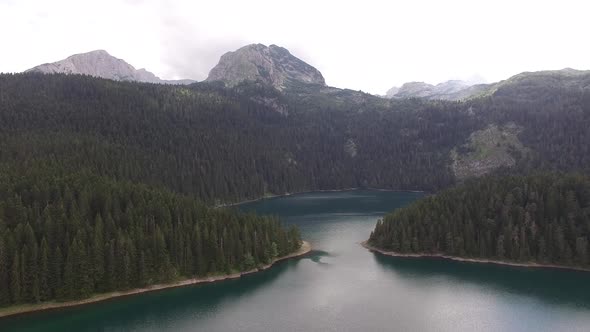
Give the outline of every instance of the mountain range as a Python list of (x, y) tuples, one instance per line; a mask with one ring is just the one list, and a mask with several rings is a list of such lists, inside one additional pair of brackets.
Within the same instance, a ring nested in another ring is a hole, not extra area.
[[(101, 51), (74, 56), (55, 64), (42, 65), (14, 79), (3, 77), (4, 91), (15, 91), (14, 100), (23, 97), (12, 84), (20, 80), (26, 81), (30, 90), (24, 100), (34, 109), (40, 104), (61, 105), (59, 110), (77, 109), (76, 100), (85, 106), (89, 99), (80, 88), (69, 84), (87, 85), (89, 91), (102, 91), (103, 98), (93, 101), (98, 105), (105, 104), (97, 116), (104, 117), (104, 107), (114, 107), (105, 128), (113, 128), (112, 120), (137, 127), (139, 119), (110, 104), (124, 94), (127, 100), (136, 100), (134, 107), (155, 107), (153, 117), (142, 126), (149, 127), (162, 120), (161, 109), (175, 109), (194, 122), (182, 136), (192, 135), (194, 129), (203, 136), (189, 145), (196, 148), (205, 142), (217, 146), (229, 137), (219, 135), (218, 131), (236, 134), (234, 156), (242, 156), (244, 151), (264, 151), (265, 155), (251, 161), (249, 172), (242, 162), (239, 169), (232, 169), (227, 163), (217, 164), (211, 161), (189, 167), (194, 161), (187, 156), (163, 157), (161, 172), (177, 167), (176, 173), (202, 180), (228, 174), (255, 174), (261, 165), (274, 165), (254, 179), (249, 191), (236, 186), (197, 194), (207, 199), (222, 197), (226, 199), (254, 198), (267, 191), (274, 193), (353, 186), (379, 186), (400, 189), (447, 187), (454, 182), (507, 169), (553, 168), (557, 167), (578, 169), (586, 163), (585, 142), (585, 121), (577, 112), (578, 107), (585, 107), (590, 89), (590, 72), (570, 69), (520, 74), (495, 84), (474, 85), (454, 80), (434, 86), (422, 83), (409, 83), (390, 93), (393, 98), (384, 98), (361, 92), (327, 86), (321, 73), (280, 46), (253, 44), (225, 54), (205, 81), (171, 89), (157, 86), (146, 86), (146, 91), (136, 91), (117, 85), (109, 87), (100, 79), (83, 80), (77, 75), (39, 75), (34, 73), (79, 73), (122, 81), (155, 81), (155, 75), (143, 76), (130, 65)], [(168, 178), (156, 181), (183, 193), (194, 186)], [(158, 137), (166, 137), (161, 132), (182, 133), (174, 118), (167, 128), (156, 130)], [(135, 171), (134, 177), (153, 178), (147, 168)], [(144, 135), (132, 138), (141, 145), (148, 144)], [(187, 138), (176, 137), (168, 142), (186, 142)], [(168, 165), (168, 160), (179, 160), (179, 165)], [(279, 136), (284, 136), (283, 145), (276, 145)], [(232, 109), (233, 113), (221, 112), (218, 108)], [(445, 99), (464, 101), (460, 103), (447, 103)], [(263, 136), (248, 137), (251, 133), (244, 128)], [(38, 93), (45, 90), (51, 101)], [(42, 77), (38, 84), (28, 80)], [(208, 184), (211, 189), (219, 183), (215, 181)], [(41, 120), (37, 115), (31, 114), (31, 119)], [(146, 130), (138, 126), (135, 134)], [(569, 139), (557, 142), (565, 134)], [(84, 127), (82, 122), (71, 128)], [(58, 121), (70, 121), (68, 116)], [(254, 158), (246, 154), (242, 159)], [(201, 178), (192, 167), (197, 167)], [(56, 110), (58, 118), (64, 116)], [(43, 143), (54, 139), (44, 138)], [(172, 148), (162, 147), (161, 152)]]
[[(218, 64), (212, 68), (206, 81), (221, 81), (229, 87), (234, 86), (243, 81), (256, 81), (270, 85), (279, 90), (284, 89), (287, 85), (299, 82), (309, 84), (316, 84), (325, 87), (325, 81), (322, 75), (317, 69), (294, 56), (287, 49), (274, 45), (267, 46), (260, 44), (251, 44), (243, 47), (233, 52), (228, 52), (222, 56)], [(133, 81), (164, 84), (188, 84), (195, 83), (195, 80), (165, 80), (161, 79), (151, 72), (145, 69), (136, 69), (124, 60), (115, 57), (103, 50), (97, 50), (74, 55), (60, 61), (38, 65), (25, 72), (38, 72), (48, 74), (60, 73), (67, 74), (79, 74), (121, 81)]]
[[(276, 45), (250, 44), (222, 55), (217, 65), (211, 69), (206, 82), (223, 82), (226, 87), (234, 87), (243, 82), (256, 82), (282, 91), (287, 89), (292, 93), (320, 93), (341, 100), (343, 94), (353, 99), (354, 103), (364, 102), (367, 94), (351, 90), (328, 87), (320, 71), (293, 55), (286, 49)], [(423, 98), (421, 99), (458, 101), (488, 95), (507, 85), (512, 85), (516, 82), (538, 85), (579, 84), (576, 78), (583, 79), (588, 72), (567, 68), (560, 71), (545, 71), (533, 73), (522, 73), (503, 81), (489, 84), (474, 84), (465, 81), (451, 80), (434, 85), (422, 82), (408, 82), (399, 87), (394, 87), (387, 91), (385, 99), (394, 99)], [(63, 60), (39, 65), (25, 72), (80, 74), (120, 81), (133, 81), (163, 84), (178, 84), (183, 85), (198, 82), (190, 79), (178, 80), (167, 80), (161, 79), (146, 69), (136, 69), (124, 60), (114, 57), (102, 49), (74, 55)], [(569, 78), (565, 81), (562, 76)]]

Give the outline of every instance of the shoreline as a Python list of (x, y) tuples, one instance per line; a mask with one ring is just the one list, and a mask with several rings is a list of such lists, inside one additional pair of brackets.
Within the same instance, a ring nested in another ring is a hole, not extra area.
[(360, 190), (366, 190), (386, 192), (396, 192), (419, 193), (428, 193), (427, 191), (419, 190), (402, 190), (396, 189), (374, 188), (369, 188), (351, 187), (353, 188), (335, 189), (329, 189), (315, 190), (292, 192), (288, 192), (281, 194), (272, 194), (263, 196), (258, 198), (246, 200), (241, 201), (232, 203), (223, 203), (215, 206), (215, 208), (222, 208), (235, 206), (248, 203), (251, 203), (267, 199), (279, 198), (283, 197), (287, 197), (300, 194), (320, 193), (333, 192), (344, 192)]
[(70, 307), (82, 306), (94, 303), (146, 293), (175, 288), (191, 286), (199, 284), (218, 282), (226, 280), (238, 279), (244, 276), (253, 274), (267, 270), (277, 263), (293, 258), (304, 256), (312, 250), (311, 244), (306, 241), (302, 241), (301, 247), (295, 252), (281, 257), (275, 258), (272, 262), (253, 269), (252, 270), (223, 275), (199, 278), (190, 278), (166, 284), (157, 284), (141, 288), (137, 288), (125, 291), (117, 291), (95, 295), (89, 298), (80, 300), (64, 302), (50, 302), (34, 304), (23, 304), (4, 308), (0, 308), (0, 320), (7, 317), (11, 317), (39, 312), (57, 310)]
[(388, 256), (403, 258), (413, 258), (417, 259), (426, 258), (439, 259), (460, 262), (478, 264), (486, 264), (504, 266), (538, 269), (550, 269), (565, 270), (583, 272), (590, 272), (590, 268), (577, 267), (551, 264), (543, 264), (532, 262), (526, 263), (522, 263), (489, 259), (467, 258), (442, 254), (420, 253), (407, 253), (407, 254), (388, 251), (371, 246), (365, 240), (359, 244), (371, 252), (372, 252)]

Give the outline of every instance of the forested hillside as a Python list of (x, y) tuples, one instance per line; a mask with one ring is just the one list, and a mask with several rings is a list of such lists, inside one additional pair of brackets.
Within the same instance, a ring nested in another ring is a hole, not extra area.
[(471, 181), (459, 187), (442, 192), (391, 213), (378, 223), (369, 240), (369, 244), (385, 250), (406, 253), (442, 254), (455, 256), (519, 262), (536, 262), (546, 264), (587, 267), (589, 263), (590, 217), (590, 179), (586, 176), (538, 175), (526, 177), (490, 177)]
[(83, 173), (56, 177), (46, 169), (21, 176), (8, 172), (0, 175), (0, 306), (23, 303), (32, 303), (54, 299), (65, 300), (85, 298), (95, 293), (130, 289), (183, 278), (248, 270), (294, 251), (300, 247), (301, 241), (297, 228), (285, 230), (276, 219), (236, 213), (224, 210), (208, 208), (191, 198), (122, 181), (114, 181)]
[[(119, 82), (81, 76), (20, 74), (0, 76), (0, 162), (25, 168), (33, 164), (54, 165), (63, 170), (86, 169), (104, 176), (166, 187), (176, 192), (191, 194), (207, 202), (232, 202), (271, 193), (277, 194), (307, 190), (345, 188), (358, 186), (432, 190), (450, 185), (455, 181), (448, 167), (448, 151), (468, 136), (471, 131), (479, 126), (478, 121), (452, 104), (435, 104), (415, 100), (376, 109), (372, 103), (381, 99), (373, 96), (361, 107), (346, 101), (347, 96), (310, 96), (304, 100), (296, 99), (265, 86), (240, 86), (230, 89), (207, 83), (185, 87)], [(275, 110), (279, 106), (284, 108), (286, 114)]]
[(531, 150), (531, 154), (523, 158), (512, 171), (522, 172), (526, 174), (532, 170), (573, 171), (581, 171), (590, 174), (590, 138), (590, 72), (576, 72), (572, 75), (569, 70), (520, 74), (498, 85), (494, 93), (487, 97), (468, 102), (466, 106), (471, 108), (484, 122), (501, 124), (514, 123), (524, 129), (518, 136), (521, 142)]
[[(495, 172), (526, 172), (533, 170), (588, 171), (590, 167), (590, 131), (590, 94), (579, 77), (569, 78), (557, 71), (558, 80), (538, 75), (505, 83), (489, 96), (465, 102), (428, 101), (416, 99), (391, 101), (354, 91), (305, 84), (293, 85), (282, 93), (261, 83), (242, 83), (230, 89), (216, 82), (195, 84), (188, 86), (171, 86), (113, 81), (82, 76), (28, 74), (0, 75), (0, 163), (25, 169), (33, 165), (55, 166), (66, 171), (84, 169), (103, 176), (164, 187), (176, 192), (190, 194), (208, 203), (224, 203), (289, 192), (356, 187), (432, 190), (448, 187), (458, 182), (452, 167), (451, 150), (469, 154), (469, 148), (463, 147), (473, 133), (493, 125), (513, 125), (520, 129), (514, 139), (526, 148), (527, 154), (508, 146), (506, 152), (516, 161), (507, 168), (493, 168)], [(483, 152), (473, 153), (475, 165), (485, 163), (485, 159), (478, 159)]]

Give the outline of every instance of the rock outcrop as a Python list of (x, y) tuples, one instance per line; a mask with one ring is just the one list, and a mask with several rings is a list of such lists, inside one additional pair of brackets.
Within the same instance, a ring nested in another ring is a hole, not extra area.
[(252, 44), (243, 47), (233, 52), (229, 52), (223, 55), (218, 64), (210, 71), (207, 81), (222, 81), (228, 86), (234, 86), (244, 81), (259, 81), (272, 86), (279, 90), (283, 90), (291, 83), (301, 83), (314, 84), (325, 86), (325, 81), (322, 75), (317, 69), (294, 56), (287, 49), (274, 45), (267, 46), (260, 44)]

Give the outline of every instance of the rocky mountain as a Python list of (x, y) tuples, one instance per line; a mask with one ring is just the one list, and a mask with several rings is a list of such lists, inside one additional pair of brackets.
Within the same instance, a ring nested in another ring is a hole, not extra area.
[(272, 86), (279, 90), (283, 90), (291, 83), (303, 83), (314, 84), (325, 86), (325, 81), (322, 75), (317, 69), (294, 56), (287, 49), (274, 45), (266, 46), (262, 44), (252, 44), (243, 47), (233, 52), (229, 52), (223, 55), (218, 64), (210, 71), (207, 81), (222, 81), (228, 86), (234, 86), (243, 81), (259, 81)]
[(474, 85), (464, 81), (458, 80), (451, 80), (434, 85), (421, 82), (411, 82), (403, 84), (401, 87), (394, 87), (387, 91), (386, 96), (388, 98), (420, 98), (444, 100), (462, 100), (478, 94), (486, 89), (488, 85), (482, 84)]
[(393, 87), (387, 91), (385, 95), (385, 97), (390, 99), (392, 98), (399, 92), (400, 88), (398, 87)]
[(123, 60), (112, 56), (107, 52), (103, 50), (96, 50), (87, 53), (77, 54), (56, 62), (43, 64), (27, 70), (26, 72), (38, 72), (50, 74), (53, 73), (76, 74), (80, 74), (120, 81), (135, 81), (151, 83), (170, 84), (190, 84), (196, 82), (192, 80), (163, 80), (145, 69), (137, 69)]
[(590, 71), (586, 71), (566, 68), (561, 70), (552, 70), (533, 72), (523, 72), (500, 82), (488, 84), (477, 84), (473, 85), (468, 82), (456, 80), (447, 81), (436, 85), (429, 84), (422, 82), (412, 82), (406, 83), (400, 87), (394, 87), (387, 91), (385, 97), (391, 99), (423, 98), (433, 100), (449, 100), (456, 101), (469, 99), (475, 97), (489, 95), (510, 95), (511, 98), (523, 100), (533, 100), (539, 98), (547, 98), (552, 95), (547, 92), (556, 88), (567, 89), (590, 89)]

